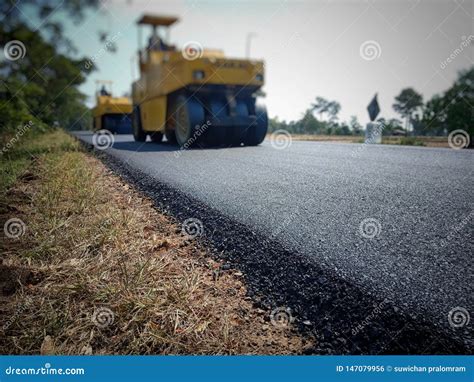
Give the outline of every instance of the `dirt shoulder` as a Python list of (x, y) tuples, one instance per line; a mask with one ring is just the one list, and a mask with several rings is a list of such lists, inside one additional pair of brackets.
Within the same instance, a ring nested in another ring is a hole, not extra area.
[(27, 163), (15, 177), (14, 184), (1, 194), (1, 218), (5, 229), (2, 233), (0, 265), (0, 354), (290, 354), (301, 353), (313, 345), (312, 340), (301, 337), (291, 325), (276, 320), (269, 312), (255, 307), (246, 292), (241, 273), (213, 260), (204, 246), (169, 217), (154, 210), (152, 202), (111, 172), (98, 159), (83, 151), (75, 141), (64, 133), (55, 133), (41, 139), (46, 147), (54, 142), (55, 150), (39, 150), (29, 154)]
[[(382, 141), (383, 144), (416, 146), (433, 147), (440, 147), (449, 148), (447, 137), (412, 136), (408, 137), (398, 136), (383, 136)], [(296, 134), (292, 134), (291, 136), (293, 140), (300, 141), (315, 141), (326, 142), (349, 143), (364, 143), (364, 138), (360, 136), (348, 136), (326, 135)]]

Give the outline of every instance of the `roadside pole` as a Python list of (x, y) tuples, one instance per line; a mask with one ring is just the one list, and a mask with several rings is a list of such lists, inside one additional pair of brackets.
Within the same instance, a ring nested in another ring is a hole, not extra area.
[(367, 108), (369, 114), (370, 122), (366, 124), (365, 137), (365, 144), (382, 144), (382, 129), (379, 123), (375, 123), (374, 121), (377, 117), (380, 112), (380, 109), (377, 98), (377, 93), (376, 93)]

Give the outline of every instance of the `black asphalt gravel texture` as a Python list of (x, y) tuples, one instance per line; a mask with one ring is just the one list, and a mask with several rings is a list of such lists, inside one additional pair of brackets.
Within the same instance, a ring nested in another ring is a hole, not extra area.
[[(103, 151), (95, 150), (109, 167), (154, 200), (158, 208), (181, 222), (190, 218), (201, 220), (204, 228), (202, 238), (212, 249), (213, 254), (227, 263), (224, 269), (233, 268), (243, 271), (250, 295), (258, 306), (271, 312), (275, 308), (290, 308), (295, 326), (317, 337), (317, 345), (307, 352), (321, 354), (472, 354), (474, 345), (471, 315), (473, 311), (473, 283), (474, 151), (378, 145), (295, 142), (285, 149), (276, 149), (267, 140), (259, 147), (181, 150), (171, 144), (135, 143), (130, 135), (116, 135), (113, 147)], [(90, 147), (93, 135), (87, 132), (73, 132), (81, 141)]]

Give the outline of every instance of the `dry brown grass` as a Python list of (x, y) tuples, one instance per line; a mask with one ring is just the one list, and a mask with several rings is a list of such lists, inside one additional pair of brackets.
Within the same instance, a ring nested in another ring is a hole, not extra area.
[(360, 141), (363, 137), (355, 136), (342, 136), (332, 135), (300, 134), (291, 134), (292, 139), (298, 141), (298, 140), (305, 141), (317, 141), (328, 142), (349, 143), (356, 143)]
[(383, 143), (385, 144), (406, 145), (410, 145), (430, 147), (434, 147), (449, 148), (449, 146), (447, 137), (434, 137), (422, 136), (408, 137), (391, 136), (387, 137), (383, 137)]
[[(446, 137), (433, 137), (419, 136), (406, 138), (402, 136), (383, 136), (383, 144), (404, 145), (412, 145), (430, 147), (439, 147), (450, 148)], [(294, 134), (292, 134), (292, 139), (298, 141), (317, 141), (326, 142), (349, 143), (364, 143), (364, 138), (360, 136), (348, 136), (326, 135), (295, 134)]]
[[(275, 328), (268, 320), (268, 313), (254, 308), (246, 292), (240, 273), (235, 271), (219, 272), (220, 265), (209, 257), (205, 248), (181, 235), (179, 226), (153, 208), (151, 202), (107, 170), (100, 161), (75, 148), (38, 155), (29, 169), (5, 195), (2, 223), (13, 216), (22, 219), (28, 228), (19, 239), (2, 238), (2, 254), (0, 260), (0, 330), (0, 352), (4, 354), (172, 354), (299, 353), (309, 344), (292, 329)], [(105, 310), (105, 322), (95, 319), (99, 309), (110, 309), (114, 322)], [(62, 139), (71, 140), (63, 133)]]

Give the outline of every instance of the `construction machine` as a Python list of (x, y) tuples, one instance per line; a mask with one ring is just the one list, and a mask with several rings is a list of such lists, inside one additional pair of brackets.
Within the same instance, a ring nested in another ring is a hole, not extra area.
[(254, 146), (260, 144), (265, 137), (268, 125), (266, 108), (256, 100), (264, 82), (264, 61), (242, 59), (226, 58), (221, 50), (204, 49), (200, 43), (193, 41), (186, 43), (181, 50), (169, 44), (169, 28), (179, 20), (174, 16), (144, 15), (137, 21), (139, 32), (143, 26), (151, 27), (152, 33), (145, 48), (141, 49), (141, 31), (139, 35), (139, 43), (138, 58), (140, 78), (132, 84), (133, 115), (132, 122), (135, 141), (145, 142), (148, 135), (153, 142), (161, 142), (164, 135), (168, 141), (178, 143), (182, 148), (198, 145), (215, 145), (220, 146), (245, 145)]
[(130, 134), (132, 131), (131, 119), (132, 115), (132, 101), (127, 97), (112, 97), (112, 81), (98, 80), (96, 82), (96, 106), (92, 109), (93, 123), (93, 127), (94, 131), (105, 129), (116, 134)]

